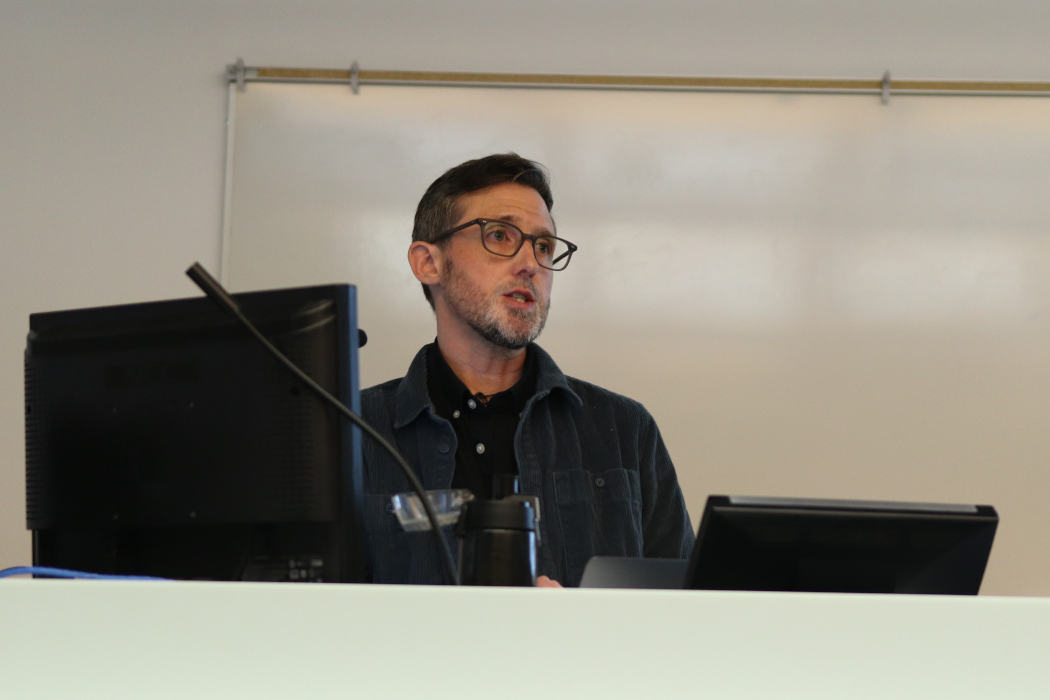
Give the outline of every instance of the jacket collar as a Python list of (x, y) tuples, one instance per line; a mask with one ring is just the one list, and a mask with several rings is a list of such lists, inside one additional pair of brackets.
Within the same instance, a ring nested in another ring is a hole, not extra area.
[(548, 353), (535, 344), (530, 344), (529, 350), (536, 353), (537, 369), (537, 376), (536, 391), (529, 404), (544, 398), (555, 390), (560, 390), (573, 399), (577, 404), (582, 406), (583, 401), (570, 386), (566, 377)]
[[(433, 404), (427, 389), (427, 350), (425, 345), (414, 357), (406, 374), (399, 386), (396, 397), (394, 429), (404, 428), (426, 410), (434, 413)], [(567, 379), (550, 356), (537, 345), (531, 343), (527, 351), (536, 353), (536, 367), (537, 371), (536, 392), (528, 402), (525, 412), (537, 401), (546, 398), (552, 391), (561, 390), (578, 404), (582, 406), (582, 400), (570, 387)]]

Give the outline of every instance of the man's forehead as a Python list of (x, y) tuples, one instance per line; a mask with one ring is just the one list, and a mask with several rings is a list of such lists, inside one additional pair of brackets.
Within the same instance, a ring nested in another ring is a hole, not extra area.
[(554, 223), (546, 204), (541, 195), (533, 188), (515, 183), (501, 183), (461, 196), (460, 203), (462, 208), (460, 218), (465, 221), (478, 217), (492, 219), (504, 220), (523, 228), (535, 226), (535, 218), (542, 218), (542, 228), (554, 228)]

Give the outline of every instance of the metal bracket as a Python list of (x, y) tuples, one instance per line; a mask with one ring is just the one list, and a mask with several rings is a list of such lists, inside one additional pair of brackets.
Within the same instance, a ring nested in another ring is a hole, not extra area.
[(350, 70), (350, 86), (353, 93), (355, 95), (359, 94), (359, 63), (355, 60), (352, 64)]
[(246, 72), (245, 62), (239, 56), (234, 64), (228, 64), (226, 68), (226, 73), (228, 82), (236, 82), (238, 92), (244, 92), (246, 88), (245, 84)]
[(882, 77), (881, 96), (881, 102), (885, 105), (889, 103), (891, 92), (891, 76), (889, 71), (887, 70)]

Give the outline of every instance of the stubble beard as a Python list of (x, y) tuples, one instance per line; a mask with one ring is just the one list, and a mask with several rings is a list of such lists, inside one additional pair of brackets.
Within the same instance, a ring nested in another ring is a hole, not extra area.
[[(499, 347), (514, 350), (521, 349), (538, 338), (544, 328), (550, 305), (549, 299), (541, 298), (539, 291), (530, 278), (506, 285), (489, 294), (478, 288), (448, 258), (445, 279), (442, 283), (442, 292), (451, 308), (476, 332), (487, 341)], [(520, 287), (527, 287), (536, 303), (532, 310), (510, 308), (500, 309), (499, 299), (504, 294)]]

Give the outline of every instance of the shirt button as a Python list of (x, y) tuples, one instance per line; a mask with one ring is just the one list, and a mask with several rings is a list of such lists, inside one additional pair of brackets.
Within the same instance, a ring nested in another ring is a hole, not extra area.
[(485, 451), (485, 445), (482, 443), (478, 443), (476, 446), (476, 452), (479, 454), (483, 454)]
[(474, 409), (478, 406), (477, 405), (476, 401), (473, 399), (468, 399), (467, 401), (467, 405), (470, 409)]
[(447, 454), (450, 450), (450, 446), (445, 443), (440, 443), (438, 447), (438, 451), (442, 454)]
[(599, 476), (595, 479), (595, 483), (597, 487), (601, 488), (605, 486), (605, 482), (604, 478)]
[(461, 413), (458, 409), (453, 411), (453, 415), (452, 413), (453, 418), (457, 419), (460, 417)]

